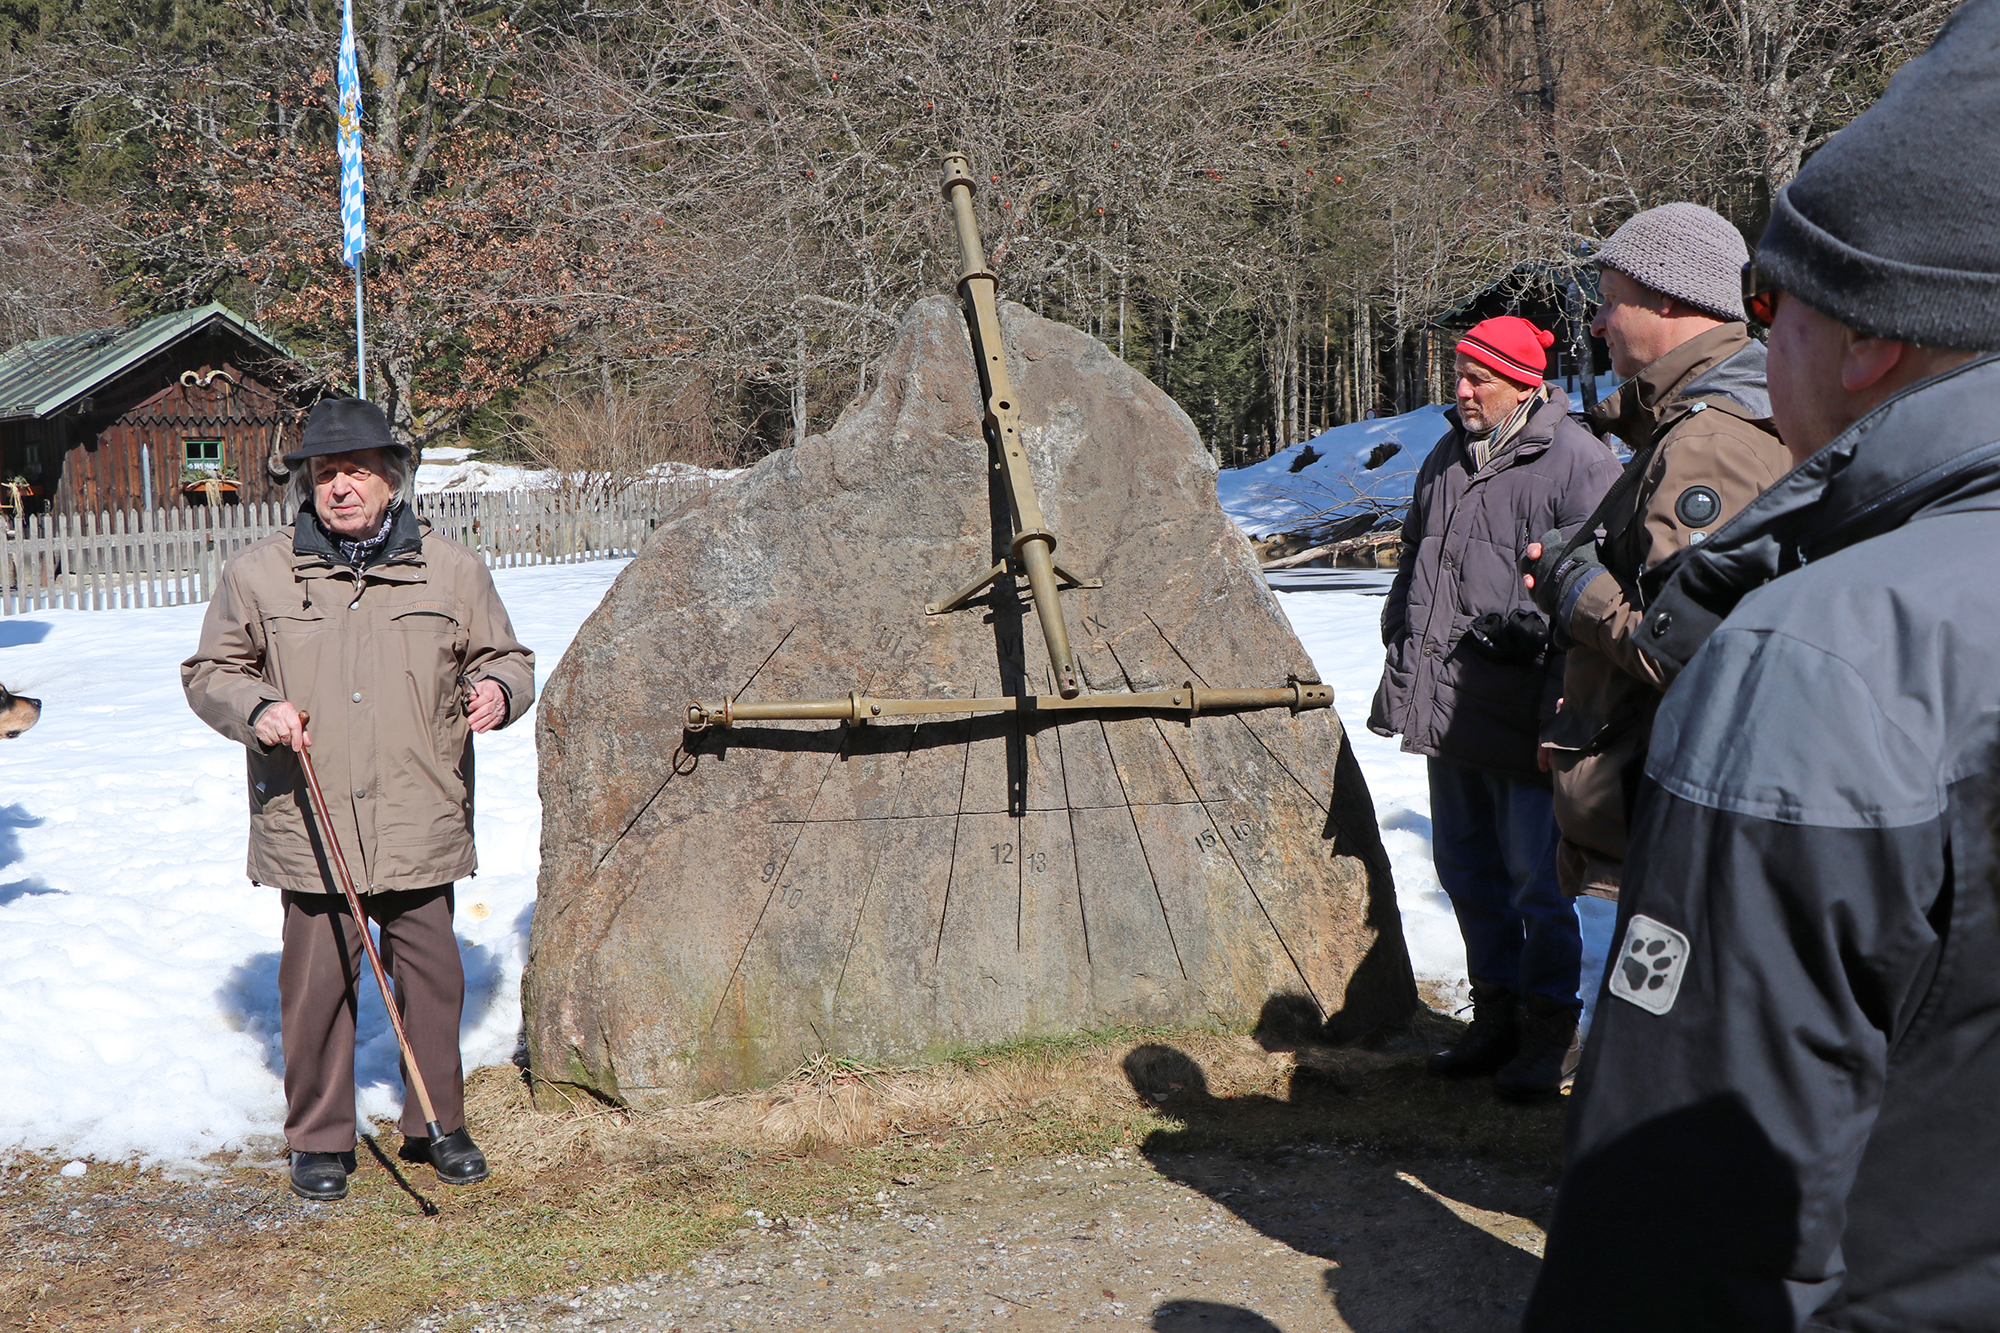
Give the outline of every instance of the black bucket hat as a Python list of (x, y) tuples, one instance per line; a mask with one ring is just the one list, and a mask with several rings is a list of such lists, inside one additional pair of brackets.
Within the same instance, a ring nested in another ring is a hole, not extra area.
[(354, 398), (328, 398), (316, 403), (306, 419), (299, 447), (282, 457), (287, 467), (295, 469), (307, 458), (373, 449), (396, 450), (407, 459), (410, 451), (393, 438), (386, 416), (379, 406), (366, 400)]

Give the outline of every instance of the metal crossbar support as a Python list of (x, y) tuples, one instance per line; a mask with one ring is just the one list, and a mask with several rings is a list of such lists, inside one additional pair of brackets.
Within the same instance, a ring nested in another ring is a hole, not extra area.
[(913, 699), (874, 698), (855, 691), (842, 698), (765, 702), (692, 702), (683, 721), (688, 732), (762, 721), (836, 721), (859, 726), (883, 718), (1011, 713), (1019, 714), (1156, 713), (1192, 718), (1202, 714), (1283, 707), (1295, 714), (1332, 705), (1332, 690), (1324, 684), (1291, 678), (1285, 687), (1273, 689), (1211, 689), (1188, 682), (1177, 690), (1087, 694), (1082, 691), (1057, 594), (1059, 587), (1102, 588), (1102, 580), (1081, 578), (1052, 559), (1057, 536), (1046, 528), (1021, 440), (1018, 406), (1005, 363), (996, 303), (997, 278), (988, 268), (971, 200), (975, 184), (964, 155), (953, 152), (944, 159), (943, 195), (952, 208), (961, 248), (962, 270), (958, 285), (986, 407), (984, 430), (1005, 485), (1013, 531), (1007, 556), (943, 600), (925, 605), (927, 616), (956, 611), (1004, 576), (1026, 575), (1047, 648), (1057, 694), (1004, 697)]
[(1295, 681), (1276, 689), (1206, 689), (1186, 683), (1178, 689), (1137, 693), (1080, 694), (1069, 698), (1048, 695), (954, 699), (879, 699), (852, 692), (845, 698), (764, 703), (727, 700), (712, 704), (690, 704), (685, 725), (690, 732), (757, 721), (816, 720), (861, 723), (892, 717), (1016, 712), (1021, 714), (1102, 711), (1181, 713), (1187, 718), (1219, 712), (1285, 707), (1295, 713), (1331, 706), (1332, 690), (1321, 683)]

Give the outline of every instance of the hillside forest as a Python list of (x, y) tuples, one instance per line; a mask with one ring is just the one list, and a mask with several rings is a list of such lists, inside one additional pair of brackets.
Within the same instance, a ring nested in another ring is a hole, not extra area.
[[(1682, 198), (1717, 207), (1755, 240), (1773, 196), (1818, 144), (1867, 105), (1949, 12), (1939, 0), (354, 0), (367, 151), (369, 387), (413, 443), (463, 441), (581, 465), (666, 456), (706, 464), (741, 463), (826, 426), (861, 393), (911, 301), (951, 289), (957, 253), (937, 187), (942, 153), (964, 150), (982, 181), (977, 204), (1004, 295), (1092, 332), (1175, 396), (1225, 465), (1255, 459), (1330, 425), (1442, 397), (1456, 329), (1500, 308), (1555, 312), (1566, 366), (1582, 355), (1589, 249), (1638, 208)], [(219, 299), (256, 320), (295, 351), (302, 392), (349, 392), (354, 380), (352, 272), (340, 262), (333, 69), (342, 20), (339, 0), (0, 0), (0, 342), (9, 345)]]

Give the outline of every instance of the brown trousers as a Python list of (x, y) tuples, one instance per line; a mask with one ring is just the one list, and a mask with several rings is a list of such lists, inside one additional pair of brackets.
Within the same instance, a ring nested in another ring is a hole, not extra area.
[[(341, 894), (286, 893), (279, 985), (287, 1119), (284, 1133), (291, 1150), (307, 1152), (347, 1152), (356, 1146), (354, 1067), (357, 985), (375, 985), (356, 925)], [(458, 1037), (464, 994), (464, 972), (453, 928), (453, 884), (428, 889), (363, 895), (363, 912), (379, 925), (380, 951), (395, 991), (397, 1006), (441, 1127), (448, 1134), (464, 1126), (463, 1079)], [(406, 1138), (428, 1134), (415, 1091), (407, 1091), (400, 1127)]]

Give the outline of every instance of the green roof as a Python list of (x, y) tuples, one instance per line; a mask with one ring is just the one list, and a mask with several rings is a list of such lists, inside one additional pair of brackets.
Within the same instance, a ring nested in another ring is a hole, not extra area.
[(152, 318), (126, 328), (111, 328), (41, 339), (17, 345), (0, 355), (0, 421), (51, 417), (156, 353), (217, 324), (226, 325), (273, 356), (290, 356), (286, 348), (219, 302), (201, 307)]

